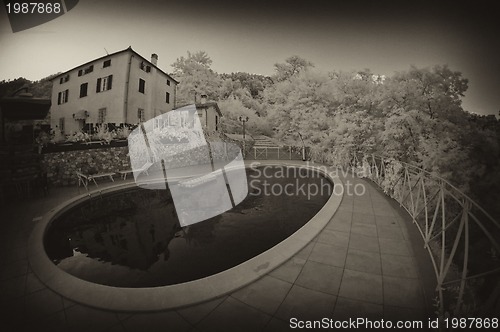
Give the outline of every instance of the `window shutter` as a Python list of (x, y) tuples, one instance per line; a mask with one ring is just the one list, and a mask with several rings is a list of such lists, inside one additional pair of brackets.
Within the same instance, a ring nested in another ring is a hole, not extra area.
[(59, 92), (58, 95), (58, 105), (62, 104), (61, 103), (61, 92)]
[(101, 91), (101, 78), (98, 78), (97, 80), (96, 91), (97, 93)]
[(113, 75), (109, 75), (108, 78), (108, 85), (107, 89), (110, 90), (112, 87), (112, 81)]
[(69, 91), (67, 88), (66, 93), (65, 103), (66, 102), (70, 101), (69, 100)]

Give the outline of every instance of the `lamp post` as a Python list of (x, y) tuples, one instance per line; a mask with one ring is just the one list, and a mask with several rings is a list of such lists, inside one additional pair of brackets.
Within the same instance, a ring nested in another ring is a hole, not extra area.
[(246, 147), (245, 130), (245, 123), (249, 120), (248, 116), (239, 116), (238, 118), (241, 123), (242, 121), (243, 131), (243, 157), (245, 157), (246, 153)]
[(306, 159), (305, 143), (304, 142), (301, 134), (299, 133), (301, 132), (297, 132), (301, 140), (303, 145), (302, 152), (302, 160), (305, 161)]

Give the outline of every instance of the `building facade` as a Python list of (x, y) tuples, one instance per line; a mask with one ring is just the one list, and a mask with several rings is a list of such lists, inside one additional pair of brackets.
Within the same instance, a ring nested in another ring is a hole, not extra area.
[(172, 110), (175, 106), (175, 95), (178, 82), (169, 75), (157, 67), (158, 56), (153, 53), (149, 61), (130, 48), (99, 58), (60, 74), (52, 79), (53, 86), (52, 90), (51, 123), (52, 129), (68, 134), (82, 130), (88, 130), (98, 125), (106, 124), (116, 126), (127, 124), (136, 124)]
[(217, 103), (213, 101), (203, 101), (203, 99), (201, 103), (196, 103), (196, 109), (202, 125), (208, 132), (220, 131), (220, 117), (222, 117), (222, 114), (219, 108)]
[[(206, 95), (201, 95), (201, 101), (194, 103), (201, 125), (204, 130), (208, 132), (213, 132), (220, 131), (220, 122), (222, 114), (216, 101), (208, 101)], [(185, 106), (190, 105), (188, 104), (178, 108), (180, 109)]]
[(222, 115), (217, 103), (214, 101), (207, 101), (207, 95), (203, 94), (199, 103), (194, 103), (202, 126), (207, 132), (211, 132), (220, 131), (220, 119)]

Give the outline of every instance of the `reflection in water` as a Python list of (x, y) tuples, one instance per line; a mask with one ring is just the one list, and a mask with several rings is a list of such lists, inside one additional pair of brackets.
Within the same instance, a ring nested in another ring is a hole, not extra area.
[[(255, 182), (249, 182), (248, 195), (243, 202), (231, 210), (211, 219), (185, 227), (180, 227), (171, 195), (168, 190), (152, 190), (137, 188), (93, 198), (73, 208), (54, 221), (46, 233), (45, 246), (48, 256), (61, 268), (69, 273), (86, 280), (107, 285), (126, 287), (151, 287), (178, 283), (196, 279), (217, 273), (243, 262), (277, 244), (297, 230), (319, 210), (328, 199), (328, 195), (319, 195), (308, 201), (301, 193), (292, 196), (280, 195), (265, 195)], [(287, 177), (264, 180), (273, 184), (283, 185), (297, 181), (325, 185), (326, 179), (317, 176), (299, 179)], [(256, 172), (249, 170), (249, 179), (255, 180)]]
[[(74, 251), (85, 254), (91, 258), (125, 266), (134, 269), (146, 270), (163, 255), (163, 259), (167, 260), (169, 256), (168, 244), (175, 237), (185, 237), (189, 242), (196, 238), (197, 231), (189, 232), (189, 227), (180, 228), (174, 205), (168, 191), (135, 189), (128, 192), (101, 198), (95, 198), (66, 215), (64, 224), (60, 221), (51, 233), (46, 237), (46, 249), (49, 256), (57, 263), (65, 258), (73, 256)], [(203, 242), (211, 241), (212, 236), (210, 228), (203, 227)]]

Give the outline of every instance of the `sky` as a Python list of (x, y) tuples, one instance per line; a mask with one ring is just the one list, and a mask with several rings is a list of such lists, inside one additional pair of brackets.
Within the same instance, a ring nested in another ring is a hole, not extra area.
[(206, 51), (213, 61), (212, 67), (217, 73), (244, 72), (273, 75), (275, 63), (283, 62), (290, 55), (298, 55), (314, 63), (318, 71), (345, 71), (369, 69), (376, 74), (392, 75), (396, 72), (408, 70), (412, 65), (420, 68), (447, 64), (452, 70), (459, 71), (469, 80), (469, 88), (463, 100), (464, 110), (481, 114), (500, 114), (500, 39), (498, 35), (500, 27), (493, 2), (476, 1), (464, 6), (455, 1), (344, 1), (340, 2), (315, 0), (301, 1), (211, 1), (193, 0), (171, 1), (149, 0), (80, 0), (75, 7), (56, 19), (29, 29), (13, 33), (4, 7), (0, 7), (0, 81), (23, 77), (32, 80), (37, 80), (58, 72), (63, 72), (94, 59), (132, 46), (135, 51), (147, 58), (153, 53), (159, 54), (158, 66), (166, 72), (172, 72), (171, 64), (180, 56), (186, 56), (187, 52)]

